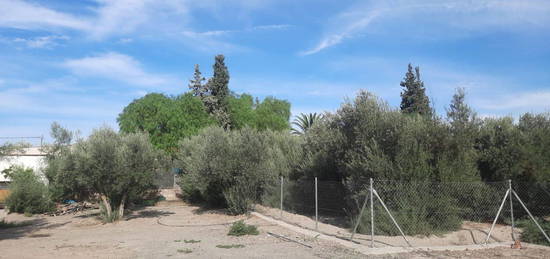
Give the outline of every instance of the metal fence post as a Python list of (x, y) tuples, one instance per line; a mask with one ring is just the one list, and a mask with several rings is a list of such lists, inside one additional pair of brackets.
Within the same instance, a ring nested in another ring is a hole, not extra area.
[(365, 197), (362, 207), (356, 220), (356, 222), (350, 238), (350, 241), (353, 241), (353, 238), (356, 232), (360, 222), (360, 220), (362, 216), (364, 210), (366, 206), (368, 198), (366, 194)]
[(374, 215), (373, 196), (373, 180), (374, 179), (370, 178), (370, 199), (371, 223), (371, 247), (374, 248)]
[[(514, 232), (514, 221), (513, 204), (513, 198), (511, 194), (509, 195), (510, 203), (510, 207), (511, 225), (511, 233), (513, 241), (515, 241), (516, 240)], [(510, 192), (514, 189), (512, 189), (512, 184), (511, 180), (508, 180), (509, 184), (509, 188)]]
[(280, 187), (280, 217), (282, 220), (283, 212), (283, 188), (284, 180), (283, 176), (281, 176)]
[(497, 213), (491, 227), (484, 243), (485, 245), (489, 241), (491, 234), (494, 228), (499, 216), (506, 201), (508, 195), (512, 195), (510, 189), (508, 189), (504, 196), (504, 197)]
[(315, 230), (318, 231), (318, 179), (319, 178), (315, 177), (315, 216)]

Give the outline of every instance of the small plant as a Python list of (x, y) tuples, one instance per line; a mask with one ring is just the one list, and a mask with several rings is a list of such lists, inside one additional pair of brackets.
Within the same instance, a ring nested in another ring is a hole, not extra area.
[(232, 224), (232, 225), (228, 234), (228, 235), (233, 236), (253, 235), (258, 235), (259, 233), (256, 226), (252, 225), (248, 225), (244, 223), (245, 222), (241, 220)]
[(184, 240), (184, 243), (191, 243), (191, 244), (195, 243), (199, 243), (202, 241), (200, 240), (196, 240), (190, 239), (192, 240)]
[(3, 220), (0, 221), (0, 229), (5, 229), (9, 228), (20, 227), (27, 226), (33, 224), (29, 221), (17, 222), (8, 222), (3, 219)]
[(188, 254), (193, 252), (193, 250), (188, 248), (184, 249), (178, 249), (177, 252), (180, 253)]
[(183, 240), (174, 240), (174, 242), (181, 242)]
[(216, 247), (225, 249), (238, 248), (242, 248), (246, 246), (239, 244), (233, 244), (231, 245), (217, 245)]

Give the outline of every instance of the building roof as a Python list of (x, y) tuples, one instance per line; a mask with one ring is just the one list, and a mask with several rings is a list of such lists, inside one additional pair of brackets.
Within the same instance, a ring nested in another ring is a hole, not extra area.
[(23, 150), (17, 151), (16, 151), (7, 155), (8, 157), (27, 156), (46, 156), (46, 154), (42, 149), (41, 147), (30, 147), (26, 148), (21, 149)]

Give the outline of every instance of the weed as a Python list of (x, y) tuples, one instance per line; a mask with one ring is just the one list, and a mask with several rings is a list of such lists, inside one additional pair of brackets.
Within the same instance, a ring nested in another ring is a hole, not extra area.
[(229, 233), (227, 234), (233, 236), (253, 235), (258, 235), (259, 233), (256, 226), (252, 225), (248, 225), (246, 224), (241, 220), (236, 222), (231, 226)]
[(190, 239), (192, 240), (184, 240), (184, 243), (189, 243), (193, 244), (194, 243), (198, 243), (202, 241), (200, 240), (196, 240)]
[(181, 242), (183, 240), (174, 240), (174, 242)]
[(231, 245), (217, 245), (216, 247), (225, 249), (238, 248), (242, 248), (246, 246), (239, 244), (233, 244)]
[(190, 249), (186, 248), (187, 249), (178, 249), (177, 252), (179, 253), (183, 253), (188, 254), (194, 252)]

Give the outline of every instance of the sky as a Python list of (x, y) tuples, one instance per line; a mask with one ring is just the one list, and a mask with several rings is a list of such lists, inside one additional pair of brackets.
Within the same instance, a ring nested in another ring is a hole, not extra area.
[(370, 91), (394, 107), (400, 106), (400, 84), (409, 63), (420, 67), (421, 75), (431, 101), (437, 112), (443, 116), (457, 86), (466, 88), (468, 102), (481, 117), (512, 116), (516, 118), (526, 112), (550, 112), (550, 0), (383, 0), (379, 1), (285, 0), (60, 0), (0, 0), (0, 137), (48, 136), (50, 124), (54, 121), (85, 136), (94, 128), (106, 125), (117, 128), (116, 118), (125, 106), (133, 100), (153, 91), (175, 96), (188, 91), (188, 80), (192, 77), (194, 65), (199, 64), (204, 75), (210, 77), (215, 54), (224, 54), (231, 78), (229, 88), (237, 94), (246, 93), (263, 98), (271, 96), (290, 101), (293, 116), (301, 113), (335, 111), (346, 98), (353, 98), (360, 89)]

